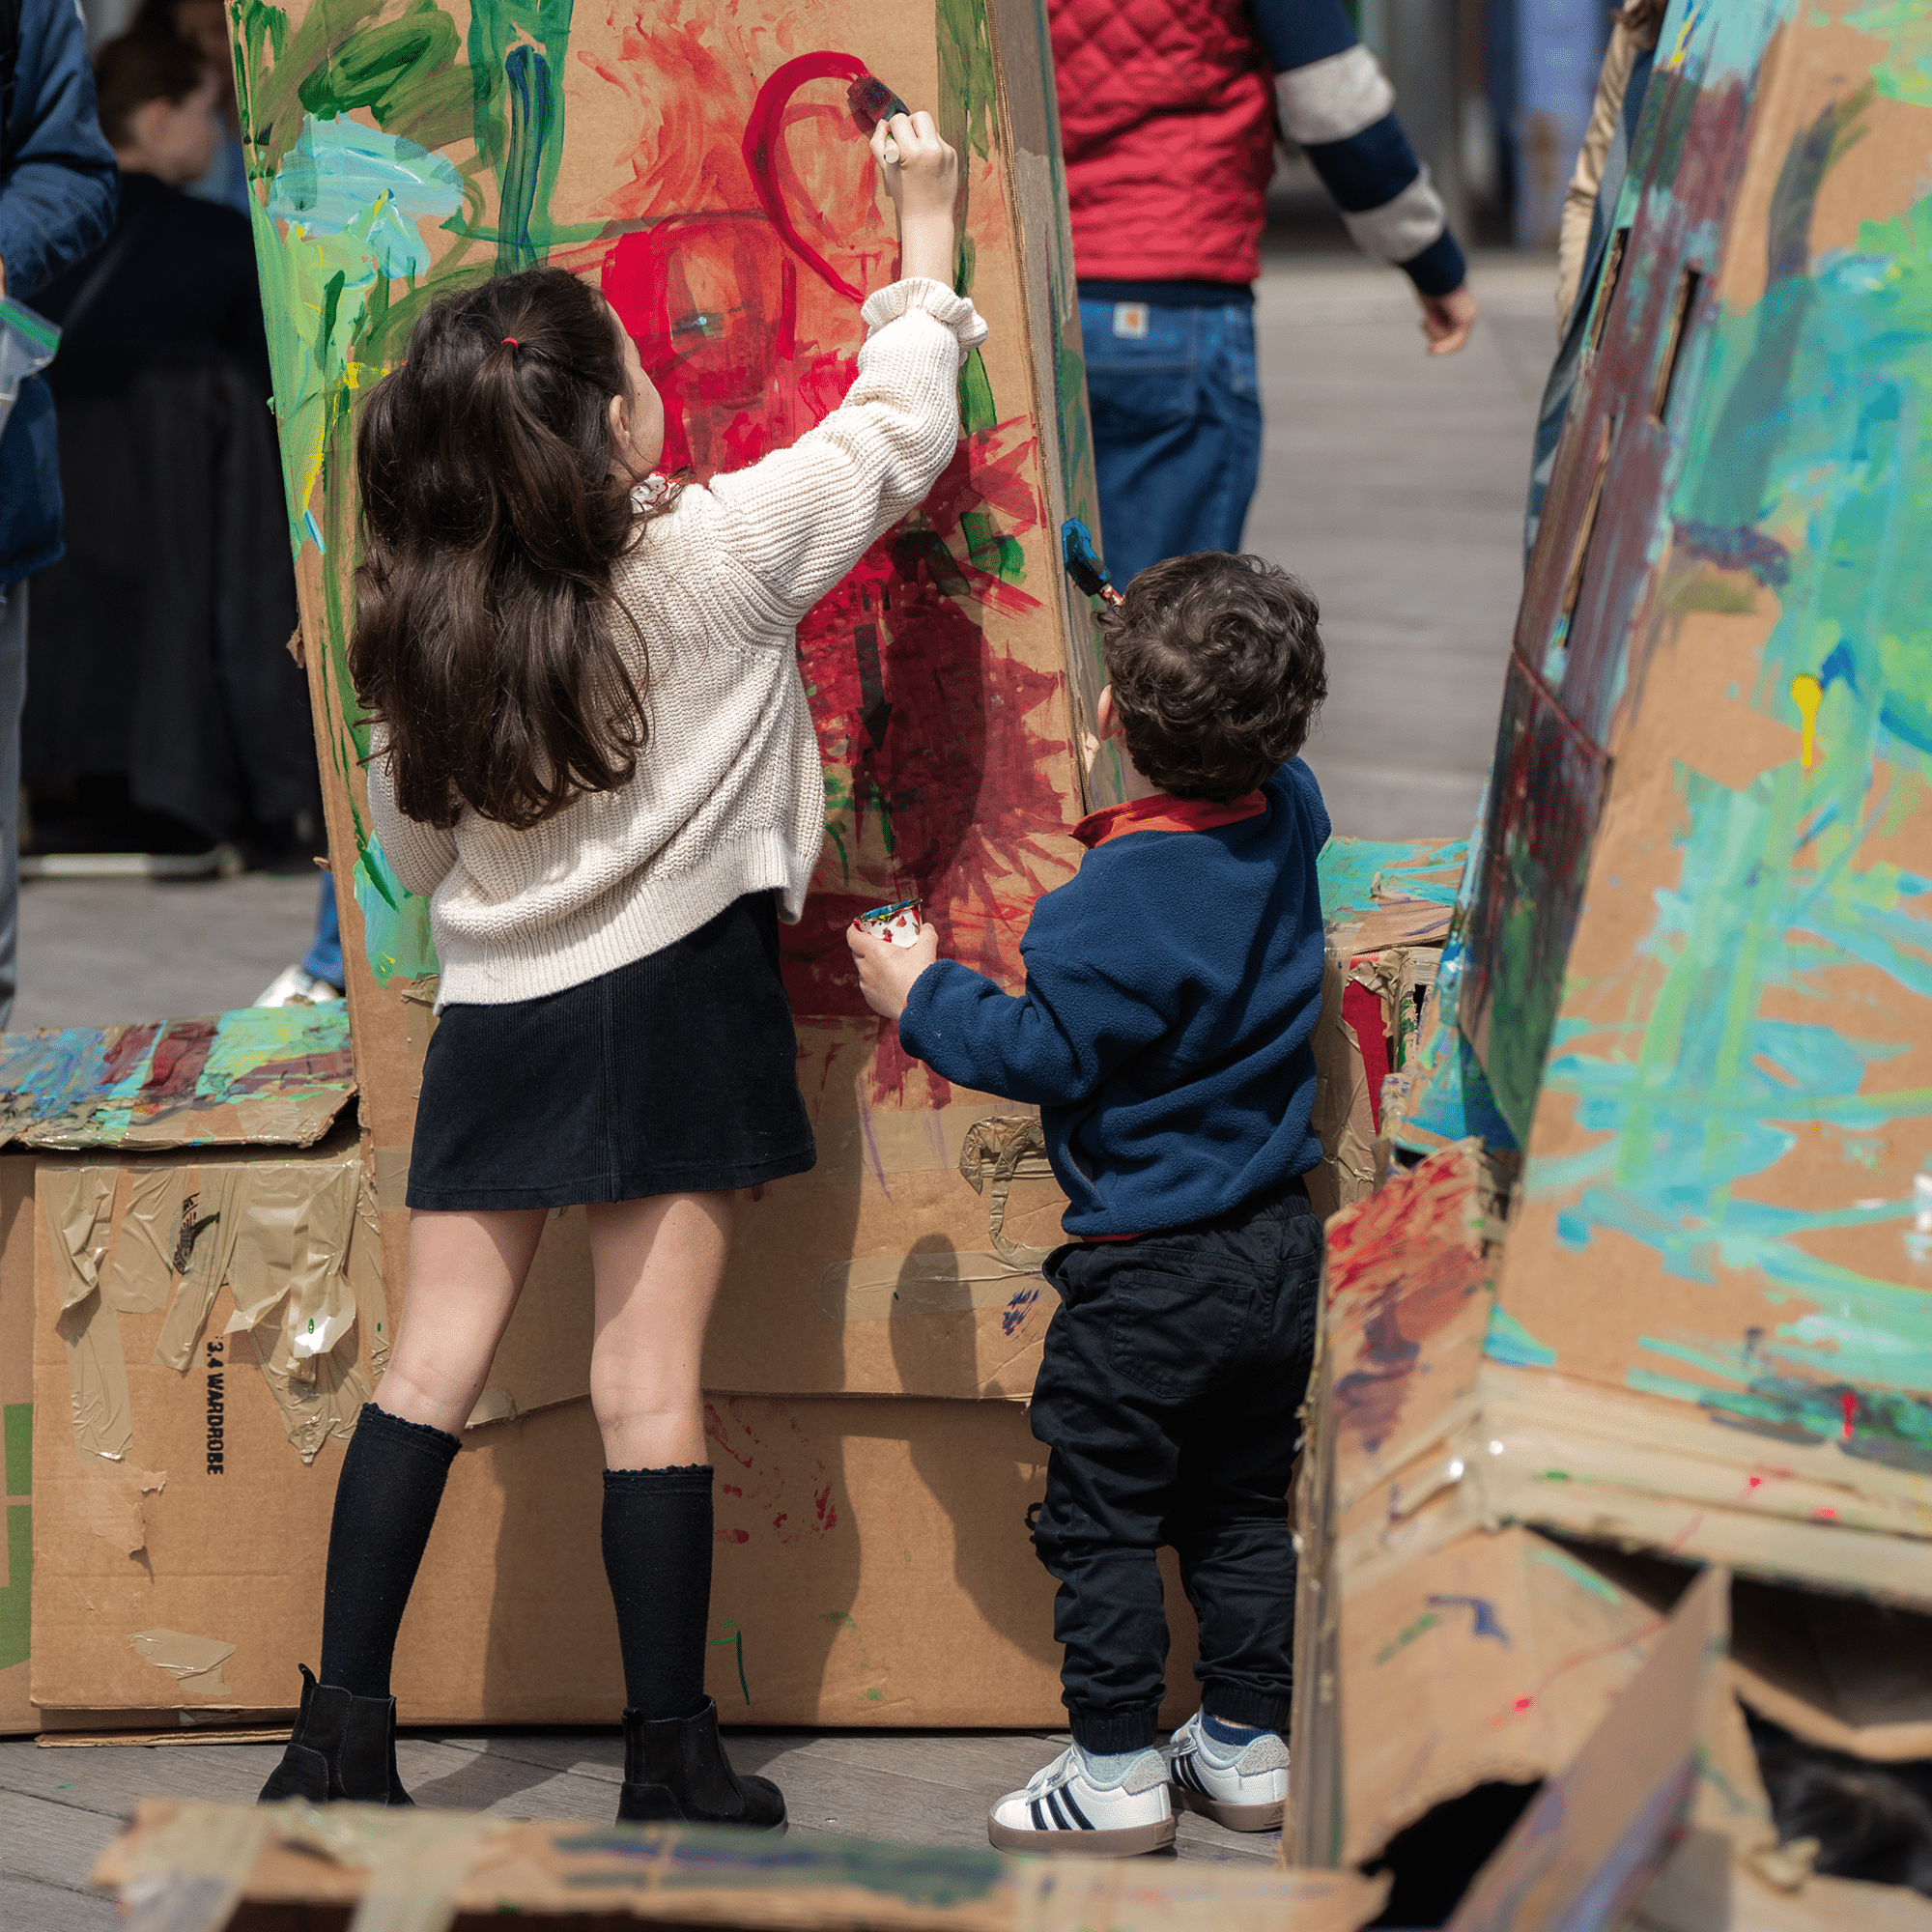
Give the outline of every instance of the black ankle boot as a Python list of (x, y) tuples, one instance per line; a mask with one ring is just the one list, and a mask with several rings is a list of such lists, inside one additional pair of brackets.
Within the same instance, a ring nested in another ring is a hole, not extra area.
[(262, 1789), (258, 1803), (298, 1798), (316, 1804), (344, 1801), (410, 1806), (413, 1802), (400, 1783), (395, 1755), (395, 1698), (357, 1697), (338, 1687), (324, 1686), (302, 1665), (303, 1687), (299, 1712), (283, 1759)]
[(734, 1773), (721, 1744), (716, 1702), (708, 1698), (696, 1716), (682, 1719), (647, 1720), (635, 1709), (624, 1712), (625, 1768), (617, 1822), (675, 1822), (738, 1825), (768, 1831), (783, 1831), (786, 1817), (783, 1796), (770, 1779)]

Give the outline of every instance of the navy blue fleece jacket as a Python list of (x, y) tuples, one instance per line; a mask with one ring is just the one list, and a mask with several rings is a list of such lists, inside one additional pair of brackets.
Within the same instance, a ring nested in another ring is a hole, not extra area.
[(955, 1083), (1039, 1105), (1052, 1167), (1070, 1203), (1062, 1225), (1073, 1238), (1155, 1233), (1232, 1212), (1317, 1164), (1321, 1148), (1310, 1129), (1316, 1076), (1310, 1037), (1319, 1011), (1324, 952), (1316, 860), (1330, 823), (1313, 772), (1297, 757), (1245, 799), (1221, 807), (1160, 796), (1095, 812), (1077, 829), (1090, 850), (1074, 879), (1037, 901), (1022, 945), (1027, 989), (1017, 998), (957, 961), (938, 961), (916, 980), (898, 1027), (903, 1048)]

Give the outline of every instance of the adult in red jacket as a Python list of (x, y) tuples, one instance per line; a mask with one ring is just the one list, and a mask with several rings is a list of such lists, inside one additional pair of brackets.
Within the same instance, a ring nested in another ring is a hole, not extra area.
[(1252, 323), (1252, 295), (1278, 128), (1299, 143), (1364, 252), (1401, 268), (1416, 287), (1430, 354), (1449, 354), (1464, 344), (1477, 309), (1440, 202), (1394, 114), (1394, 90), (1335, 0), (1049, 0), (1106, 556), (1121, 582), (1154, 560), (1205, 550), (1236, 551), (1259, 472), (1262, 427)]

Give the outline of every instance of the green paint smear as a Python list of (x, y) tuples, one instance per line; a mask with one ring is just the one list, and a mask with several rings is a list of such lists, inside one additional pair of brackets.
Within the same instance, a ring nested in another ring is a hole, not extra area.
[(412, 981), (438, 973), (438, 965), (430, 930), (430, 901), (401, 887), (378, 842), (367, 838), (358, 852), (354, 877), (355, 895), (364, 921), (365, 948), (371, 968), (379, 984)]
[(33, 1490), (32, 1429), (33, 1404), (23, 1403), (4, 1406), (4, 1462), (7, 1494), (13, 1497), (31, 1496)]
[(1498, 1305), (1492, 1309), (1486, 1336), (1485, 1352), (1493, 1359), (1514, 1367), (1552, 1368), (1557, 1362), (1557, 1350), (1535, 1339), (1515, 1317)]
[(31, 1654), (31, 1585), (33, 1561), (32, 1512), (31, 1504), (12, 1504), (7, 1508), (8, 1583), (0, 1591), (0, 1670), (27, 1661)]
[[(1903, 868), (1875, 849), (1904, 797), (1922, 810), (1932, 760), (1932, 197), (1894, 219), (1862, 224), (1857, 245), (1773, 282), (1754, 310), (1720, 314), (1674, 516), (1702, 523), (1738, 511), (1783, 551), (1758, 567), (1782, 605), (1748, 701), (1791, 730), (1792, 755), (1736, 789), (1680, 765), (1679, 880), (1656, 894), (1657, 915), (1641, 949), (1662, 975), (1653, 999), (1620, 1026), (1563, 1028), (1545, 1078), (1595, 1144), (1567, 1159), (1531, 1164), (1530, 1192), (1560, 1197), (1559, 1238), (1580, 1250), (1606, 1229), (1651, 1248), (1670, 1275), (1711, 1285), (1720, 1268), (1747, 1272), (1796, 1304), (1791, 1321), (1724, 1346), (1690, 1328), (1646, 1346), (1694, 1361), (1717, 1386), (1633, 1370), (1631, 1385), (1697, 1404), (1744, 1426), (1837, 1442), (1846, 1454), (1932, 1469), (1932, 1296), (1818, 1258), (1805, 1237), (1846, 1226), (1897, 1222), (1901, 1275), (1913, 1261), (1910, 1201), (1815, 1208), (1784, 1205), (1775, 1175), (1807, 1125), (1860, 1140), (1932, 1111), (1932, 1094), (1887, 1080), (1922, 1030), (1898, 1018), (1932, 999), (1932, 879)], [(1802, 769), (1790, 682), (1800, 672), (1821, 681), (1814, 766)], [(1847, 1004), (1832, 970), (1857, 966), (1891, 984), (1893, 999)], [(1801, 130), (1798, 142), (1841, 153), (1851, 121)]]
[(1562, 1550), (1548, 1546), (1533, 1550), (1531, 1561), (1552, 1568), (1582, 1590), (1614, 1606), (1624, 1602), (1622, 1593), (1603, 1576)]

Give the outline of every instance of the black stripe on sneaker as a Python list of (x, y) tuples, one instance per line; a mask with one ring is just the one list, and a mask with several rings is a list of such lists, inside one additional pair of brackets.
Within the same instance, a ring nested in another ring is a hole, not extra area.
[(1039, 1800), (1033, 1800), (1030, 1804), (1031, 1817), (1035, 1829), (1042, 1831), (1049, 1829)]
[(1061, 1798), (1075, 1826), (1084, 1831), (1092, 1831), (1095, 1829), (1076, 1804), (1069, 1790), (1062, 1790)]
[(1055, 1829), (1065, 1830), (1071, 1829), (1069, 1822), (1062, 1809), (1059, 1791), (1050, 1789), (1046, 1795), (1045, 1802)]
[(1192, 1751), (1177, 1756), (1173, 1763), (1173, 1774), (1176, 1779), (1184, 1786), (1197, 1792), (1204, 1792), (1204, 1785), (1194, 1764)]

